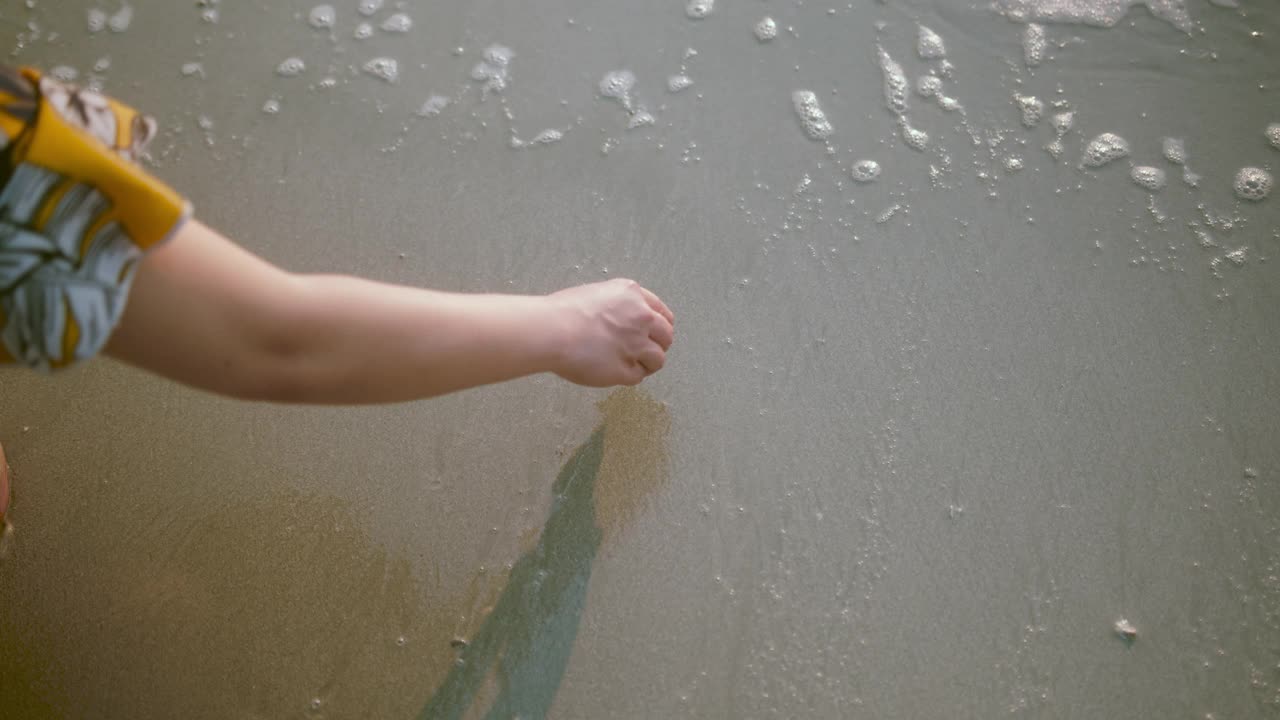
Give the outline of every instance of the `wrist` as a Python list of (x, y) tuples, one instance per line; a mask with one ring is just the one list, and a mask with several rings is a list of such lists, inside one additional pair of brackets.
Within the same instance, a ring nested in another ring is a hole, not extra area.
[(535, 307), (532, 320), (526, 324), (524, 331), (530, 335), (532, 351), (537, 372), (549, 372), (561, 374), (567, 363), (567, 359), (572, 347), (574, 308), (553, 295), (531, 297)]

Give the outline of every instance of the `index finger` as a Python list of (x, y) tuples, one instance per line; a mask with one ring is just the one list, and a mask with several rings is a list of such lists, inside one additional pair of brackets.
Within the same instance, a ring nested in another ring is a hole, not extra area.
[(668, 322), (674, 324), (674, 314), (658, 296), (641, 285), (640, 290), (646, 301), (652, 309), (666, 318)]

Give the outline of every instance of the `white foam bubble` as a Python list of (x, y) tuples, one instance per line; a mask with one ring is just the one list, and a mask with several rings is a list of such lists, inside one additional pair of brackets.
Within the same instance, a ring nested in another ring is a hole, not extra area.
[(262, 112), (269, 115), (276, 115), (281, 109), (280, 103), (276, 98), (266, 100), (262, 108)]
[(813, 140), (826, 140), (833, 132), (833, 127), (827, 118), (818, 101), (815, 93), (807, 90), (796, 90), (792, 95), (794, 109), (807, 136)]
[(1280, 123), (1274, 123), (1267, 126), (1265, 131), (1265, 135), (1270, 145), (1275, 149), (1280, 150)]
[(384, 0), (360, 0), (357, 6), (357, 11), (362, 15), (366, 16), (371, 16), (379, 11), (384, 6)]
[(1044, 148), (1050, 155), (1056, 159), (1060, 159), (1065, 152), (1065, 146), (1060, 137), (1049, 142)]
[(1090, 25), (1098, 27), (1113, 27), (1136, 5), (1143, 5), (1154, 16), (1168, 22), (1184, 32), (1189, 32), (1194, 28), (1184, 0), (996, 0), (995, 7), (1009, 19), (1020, 22), (1032, 21)]
[(1047, 48), (1047, 36), (1045, 28), (1037, 23), (1030, 23), (1023, 29), (1022, 40), (1025, 64), (1029, 67), (1039, 66), (1043, 62)]
[(629, 70), (623, 69), (608, 72), (603, 75), (598, 86), (600, 94), (604, 97), (618, 101), (628, 111), (632, 110), (633, 105), (632, 94), (636, 81), (634, 73)]
[(1017, 155), (1011, 155), (1004, 158), (1003, 164), (1006, 171), (1012, 173), (1020, 171), (1024, 168), (1024, 161), (1022, 157)]
[(1180, 165), (1185, 165), (1187, 158), (1187, 154), (1184, 141), (1180, 138), (1166, 137), (1162, 139), (1162, 154), (1167, 161), (1173, 164)]
[(309, 12), (308, 21), (313, 28), (320, 29), (328, 29), (333, 27), (336, 21), (336, 13), (333, 5), (324, 4), (313, 7)]
[(943, 86), (942, 79), (934, 75), (925, 75), (917, 78), (916, 89), (917, 93), (923, 97), (932, 98), (939, 95)]
[(1130, 172), (1131, 178), (1134, 183), (1142, 187), (1150, 192), (1157, 192), (1163, 189), (1167, 184), (1167, 178), (1166, 173), (1162, 169), (1150, 166), (1134, 166)]
[(180, 69), (182, 75), (186, 77), (199, 76), (204, 78), (204, 69), (202, 63), (196, 62), (189, 62), (182, 65)]
[(900, 116), (901, 137), (904, 143), (910, 148), (917, 151), (923, 151), (927, 149), (930, 141), (930, 136), (925, 131), (912, 127), (905, 116)]
[(692, 86), (694, 81), (688, 76), (683, 74), (673, 75), (668, 78), (667, 85), (669, 92), (674, 93), (678, 93)]
[(947, 112), (952, 112), (964, 109), (961, 104), (956, 98), (948, 96), (940, 95), (937, 99), (938, 106), (943, 110)]
[(89, 8), (86, 15), (87, 23), (87, 28), (90, 33), (96, 33), (105, 29), (107, 24), (108, 17), (105, 11), (98, 8)]
[(1234, 190), (1237, 196), (1243, 199), (1253, 201), (1260, 201), (1266, 198), (1269, 194), (1273, 185), (1273, 180), (1271, 175), (1263, 169), (1255, 167), (1246, 167), (1239, 170), (1234, 180)]
[(439, 115), (450, 102), (449, 98), (441, 95), (433, 94), (425, 101), (418, 111), (418, 115), (422, 117), (434, 117)]
[(374, 34), (374, 29), (372, 25), (366, 22), (362, 22), (357, 25), (353, 31), (353, 37), (357, 40), (362, 40), (370, 38)]
[(80, 73), (73, 67), (66, 65), (59, 65), (52, 68), (49, 72), (50, 76), (59, 81), (66, 83), (74, 82)]
[(714, 9), (714, 0), (689, 0), (686, 5), (686, 14), (689, 18), (696, 19), (703, 19), (710, 15)]
[(1130, 146), (1124, 138), (1112, 133), (1102, 133), (1090, 141), (1086, 147), (1082, 163), (1088, 167), (1100, 167), (1121, 158), (1127, 157), (1130, 153)]
[(473, 80), (484, 82), (482, 94), (486, 95), (490, 92), (501, 92), (506, 88), (510, 63), (514, 55), (513, 51), (506, 46), (494, 44), (488, 47), (482, 52), (482, 61), (472, 68), (471, 75)]
[(1056, 134), (1061, 137), (1071, 130), (1074, 124), (1074, 112), (1067, 111), (1055, 114), (1051, 119), (1051, 123)]
[(283, 77), (294, 77), (303, 73), (306, 68), (304, 61), (297, 57), (291, 57), (282, 61), (276, 68), (276, 74)]
[(901, 115), (906, 112), (908, 105), (907, 99), (910, 91), (910, 86), (902, 67), (882, 48), (878, 48), (878, 58), (883, 78), (885, 99), (887, 108), (895, 114)]
[(917, 53), (920, 58), (926, 60), (940, 59), (946, 56), (945, 43), (940, 35), (928, 27), (922, 25), (918, 27), (917, 46)]
[(107, 71), (111, 65), (111, 61), (108, 56), (104, 56), (96, 61), (93, 67), (93, 71), (100, 73)]
[(768, 42), (774, 39), (777, 34), (777, 26), (775, 21), (770, 17), (766, 16), (757, 23), (754, 28), (754, 34), (759, 42)]
[(851, 169), (850, 174), (853, 180), (860, 183), (869, 183), (878, 179), (882, 172), (881, 166), (877, 161), (870, 159), (860, 159), (854, 163)]
[(380, 26), (384, 32), (393, 33), (405, 33), (411, 30), (413, 24), (410, 16), (404, 13), (395, 13), (384, 20)]
[(629, 130), (654, 125), (657, 119), (648, 111), (642, 107), (638, 107), (630, 116), (627, 127)]
[(1027, 96), (1015, 94), (1014, 98), (1021, 114), (1021, 121), (1024, 126), (1028, 128), (1033, 128), (1037, 126), (1043, 117), (1045, 107), (1043, 102), (1038, 98), (1034, 96)]
[(384, 81), (388, 83), (393, 83), (397, 81), (398, 77), (398, 63), (395, 59), (387, 57), (377, 57), (366, 62), (362, 67), (363, 72)]
[(133, 7), (125, 3), (118, 11), (110, 16), (107, 22), (108, 29), (115, 33), (121, 33), (126, 31), (131, 24), (133, 17)]
[(530, 144), (539, 145), (548, 145), (558, 142), (563, 139), (564, 133), (560, 130), (553, 128), (549, 128), (541, 131), (530, 141)]

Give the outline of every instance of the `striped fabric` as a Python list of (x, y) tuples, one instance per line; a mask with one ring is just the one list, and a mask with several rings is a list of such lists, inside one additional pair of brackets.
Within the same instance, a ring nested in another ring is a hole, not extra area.
[(190, 204), (135, 163), (157, 131), (154, 121), (109, 98), (44, 77), (32, 69), (14, 70), (0, 66), (0, 221), (0, 363), (19, 363), (44, 372), (88, 359), (102, 350), (122, 315), (133, 273), (144, 252), (170, 237), (190, 214)]

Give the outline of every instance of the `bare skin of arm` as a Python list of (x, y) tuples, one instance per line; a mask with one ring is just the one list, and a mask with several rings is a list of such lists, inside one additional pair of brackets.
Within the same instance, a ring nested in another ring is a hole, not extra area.
[(109, 356), (188, 385), (236, 398), (293, 403), (358, 404), (408, 401), (548, 371), (588, 386), (633, 385), (662, 368), (673, 339), (673, 314), (658, 297), (631, 280), (615, 280), (572, 288), (545, 296), (449, 293), (380, 283), (345, 276), (291, 274), (263, 260), (193, 219), (170, 242), (148, 254), (139, 266), (124, 316), (106, 348)]

